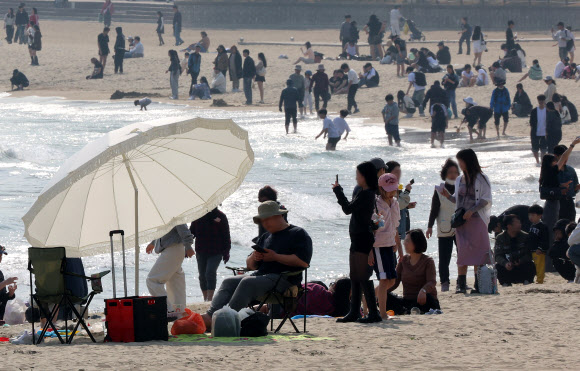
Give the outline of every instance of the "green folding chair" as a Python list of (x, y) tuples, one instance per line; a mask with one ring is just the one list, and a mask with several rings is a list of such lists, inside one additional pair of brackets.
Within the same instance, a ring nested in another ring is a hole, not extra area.
[[(101, 278), (111, 271), (106, 271), (90, 276), (90, 277), (66, 271), (66, 253), (64, 247), (48, 248), (36, 248), (32, 247), (28, 249), (29, 258), (28, 267), (30, 274), (30, 286), (31, 304), (37, 306), (42, 317), (46, 318), (47, 322), (43, 327), (40, 335), (37, 340), (33, 320), (32, 325), (33, 343), (37, 345), (41, 343), (50, 327), (61, 343), (71, 344), (80, 325), (82, 325), (92, 341), (96, 342), (84, 319), (94, 295), (102, 292)], [(74, 296), (65, 286), (65, 275), (74, 276), (91, 281), (92, 291), (85, 297)], [(65, 341), (61, 336), (53, 321), (60, 308), (70, 308), (77, 320), (76, 324), (69, 337), (68, 326), (68, 315), (65, 319)], [(80, 314), (75, 305), (84, 306)], [(50, 304), (54, 305), (50, 311)], [(37, 289), (33, 293), (33, 287)], [(34, 286), (33, 283), (33, 273), (34, 275)]]
[[(293, 327), (296, 333), (301, 333), (300, 332), (291, 317), (295, 311), (301, 297), (304, 296), (305, 302), (305, 307), (307, 307), (307, 268), (302, 270), (282, 273), (276, 282), (273, 289), (258, 299), (260, 303), (257, 310), (258, 312), (265, 305), (278, 305), (284, 310), (284, 316), (281, 322), (274, 332), (274, 333), (278, 333), (285, 323), (289, 321)], [(301, 285), (295, 285), (288, 288), (285, 292), (281, 293), (276, 289), (281, 279), (283, 278), (287, 279), (294, 276), (301, 275), (304, 271), (305, 278), (304, 287)], [(270, 309), (270, 319), (271, 331), (273, 330), (274, 314), (274, 310)], [(306, 333), (306, 314), (304, 317), (304, 333)]]

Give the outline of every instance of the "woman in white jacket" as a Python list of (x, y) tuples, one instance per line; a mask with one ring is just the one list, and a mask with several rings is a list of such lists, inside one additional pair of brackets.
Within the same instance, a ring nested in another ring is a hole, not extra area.
[[(456, 157), (463, 174), (455, 180), (455, 194), (451, 196), (447, 190), (443, 189), (442, 194), (451, 201), (456, 203), (456, 211), (465, 210), (463, 217), (466, 223), (456, 228), (455, 232), (457, 248), (457, 260), (458, 268), (457, 293), (466, 293), (466, 277), (468, 266), (474, 266), (474, 273), (477, 274), (477, 267), (486, 264), (490, 264), (490, 242), (487, 227), (489, 223), (492, 200), (491, 184), (488, 177), (483, 173), (476, 154), (472, 149), (465, 149), (458, 152)], [(478, 293), (477, 277), (476, 275), (475, 283), (474, 293)]]

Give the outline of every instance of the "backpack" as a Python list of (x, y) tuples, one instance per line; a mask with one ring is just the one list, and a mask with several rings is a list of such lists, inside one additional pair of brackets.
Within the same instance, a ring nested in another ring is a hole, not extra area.
[[(566, 41), (566, 45), (567, 51), (572, 51), (575, 45), (575, 44), (573, 39)], [(566, 30), (566, 35), (569, 35), (569, 32), (571, 31)]]
[(415, 81), (416, 85), (423, 87), (427, 85), (426, 78), (425, 74), (421, 72), (414, 72), (415, 76)]

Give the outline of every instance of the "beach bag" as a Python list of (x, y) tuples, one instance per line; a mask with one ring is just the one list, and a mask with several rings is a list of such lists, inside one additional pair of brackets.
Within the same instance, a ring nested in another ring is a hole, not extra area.
[(241, 329), (241, 322), (237, 312), (229, 307), (229, 305), (227, 305), (214, 313), (212, 317), (212, 337), (240, 337)]
[[(571, 39), (566, 41), (566, 47), (567, 51), (573, 51), (575, 44), (574, 39)], [(569, 35), (569, 31), (566, 31), (566, 35), (568, 36)]]
[(415, 82), (418, 86), (422, 86), (422, 87), (427, 85), (425, 74), (421, 72), (415, 72)]
[(490, 264), (480, 265), (477, 272), (478, 288), (480, 294), (498, 294), (497, 277), (497, 272), (493, 263), (493, 257), (490, 248), (489, 254), (490, 260)]
[(466, 211), (464, 208), (460, 208), (455, 211), (451, 218), (451, 227), (453, 228), (457, 228), (465, 224), (466, 220), (463, 218)]
[(560, 187), (546, 187), (540, 186), (540, 198), (543, 200), (560, 200), (562, 196)]
[(5, 323), (9, 325), (19, 325), (25, 323), (25, 316), (26, 306), (22, 301), (18, 299), (9, 300), (6, 305), (5, 311), (4, 318)]
[(241, 321), (240, 337), (258, 337), (267, 336), (268, 332), (267, 327), (269, 322), (269, 318), (266, 314), (259, 312), (255, 312), (247, 317)]
[(192, 311), (189, 308), (185, 308), (185, 311), (188, 315), (177, 320), (173, 324), (171, 330), (171, 335), (192, 334), (202, 334), (206, 332), (206, 327), (204, 322), (200, 314)]

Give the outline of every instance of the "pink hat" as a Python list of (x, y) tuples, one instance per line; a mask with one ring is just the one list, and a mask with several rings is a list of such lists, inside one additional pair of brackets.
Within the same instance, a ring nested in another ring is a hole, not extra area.
[(389, 192), (393, 191), (398, 190), (398, 180), (396, 176), (392, 174), (388, 173), (386, 173), (381, 176), (378, 181), (379, 187), (381, 187), (384, 191)]

